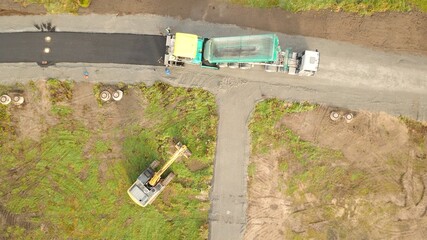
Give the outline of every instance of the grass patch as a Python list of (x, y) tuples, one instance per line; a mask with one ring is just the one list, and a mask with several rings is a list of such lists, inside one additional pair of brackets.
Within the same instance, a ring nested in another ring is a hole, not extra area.
[(409, 118), (400, 115), (399, 120), (407, 126), (411, 140), (412, 141), (419, 145), (420, 149), (425, 149), (427, 148), (426, 144), (427, 140), (427, 125)]
[(60, 117), (64, 117), (68, 116), (72, 113), (72, 109), (71, 108), (67, 106), (57, 105), (53, 105), (51, 109), (51, 112), (55, 115)]
[(32, 4), (39, 4), (43, 5), (48, 13), (77, 13), (79, 7), (84, 7), (86, 8), (90, 6), (91, 0), (15, 0), (15, 1), (20, 3), (25, 6)]
[(256, 167), (255, 163), (251, 162), (248, 166), (248, 176), (252, 178), (255, 176), (256, 171)]
[(68, 101), (72, 99), (73, 94), (72, 90), (74, 82), (67, 80), (61, 81), (61, 80), (50, 78), (52, 79), (48, 79), (46, 83), (48, 88), (50, 99), (50, 101), (54, 104), (61, 102)]
[(80, 7), (82, 7), (86, 8), (90, 6), (91, 0), (79, 0), (78, 2)]
[(260, 8), (280, 8), (287, 11), (295, 12), (315, 10), (330, 9), (336, 11), (356, 12), (363, 15), (370, 14), (377, 12), (395, 11), (406, 12), (415, 9), (425, 12), (427, 11), (427, 2), (423, 0), (374, 0), (376, 1), (368, 0), (231, 0), (231, 2), (248, 6)]
[(8, 139), (13, 132), (13, 127), (11, 124), (11, 116), (8, 107), (4, 105), (0, 104), (0, 145), (3, 145), (7, 138)]
[(409, 0), (412, 4), (416, 6), (416, 8), (423, 12), (427, 12), (427, 1), (423, 0)]
[[(99, 133), (99, 129), (88, 128), (74, 116), (67, 106), (67, 100), (55, 95), (54, 100), (63, 101), (60, 105), (56, 104), (52, 109), (56, 114), (67, 116), (58, 118), (58, 123), (42, 134), (40, 141), (28, 139), (23, 136), (0, 146), (1, 158), (0, 181), (0, 204), (13, 214), (27, 214), (32, 217), (26, 219), (35, 227), (28, 229), (17, 226), (8, 226), (4, 231), (0, 231), (0, 238), (23, 239), (150, 239), (200, 239), (207, 238), (207, 227), (209, 202), (197, 199), (201, 192), (208, 192), (213, 170), (213, 160), (215, 147), (217, 118), (215, 100), (213, 94), (197, 89), (174, 88), (164, 84), (156, 84), (152, 87), (136, 86), (148, 103), (145, 120), (151, 122), (150, 128), (145, 128), (135, 123), (115, 129), (105, 130), (121, 133), (124, 159), (112, 159), (108, 157), (115, 142), (111, 139), (105, 140)], [(139, 174), (154, 160), (163, 161), (171, 156), (170, 143), (173, 139), (185, 143), (193, 153), (192, 158), (208, 166), (191, 171), (182, 160), (173, 164), (171, 169), (177, 176), (151, 207), (140, 208), (130, 200), (126, 192)], [(51, 80), (48, 87), (64, 90), (63, 82)], [(11, 114), (3, 106), (0, 110), (2, 118), (7, 122)], [(73, 90), (71, 85), (66, 85), (64, 95)], [(6, 134), (1, 140), (11, 136)]]

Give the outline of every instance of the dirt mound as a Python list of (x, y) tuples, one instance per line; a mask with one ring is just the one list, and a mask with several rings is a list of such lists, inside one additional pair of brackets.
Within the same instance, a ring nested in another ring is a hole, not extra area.
[[(318, 144), (321, 146), (342, 151), (345, 157), (352, 162), (360, 162), (360, 157), (363, 153), (363, 162), (368, 163), (375, 161), (378, 156), (382, 156), (395, 150), (397, 145), (403, 147), (397, 150), (408, 154), (408, 129), (398, 119), (390, 116), (385, 113), (358, 112), (354, 114), (354, 119), (348, 123), (343, 119), (336, 121), (332, 121), (329, 117), (329, 113), (334, 110), (343, 114), (351, 111), (343, 109), (338, 111), (334, 108), (319, 108), (314, 111), (288, 116), (283, 119), (282, 123), (298, 134), (301, 138), (307, 141)], [(399, 154), (395, 151), (394, 154)]]
[[(1, 232), (6, 232), (6, 228), (9, 226), (18, 226), (27, 229), (29, 229), (33, 227), (29, 222), (25, 221), (25, 216), (14, 214), (9, 211), (1, 205), (0, 206), (0, 228)], [(0, 234), (0, 238), (3, 237), (1, 233)]]

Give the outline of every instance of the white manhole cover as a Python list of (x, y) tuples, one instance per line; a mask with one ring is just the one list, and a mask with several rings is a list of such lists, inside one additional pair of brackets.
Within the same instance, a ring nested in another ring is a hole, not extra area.
[(330, 119), (334, 121), (335, 121), (339, 120), (340, 116), (341, 115), (337, 112), (333, 111), (330, 113)]
[(13, 103), (16, 105), (20, 105), (24, 103), (24, 97), (22, 96), (14, 96), (13, 99)]
[(2, 95), (0, 98), (0, 103), (4, 105), (8, 105), (11, 101), (11, 98), (7, 95)]
[(111, 98), (111, 93), (107, 91), (102, 91), (100, 94), (100, 99), (103, 101), (109, 101)]
[(353, 114), (352, 113), (348, 113), (345, 115), (345, 119), (347, 123), (351, 122), (353, 119)]

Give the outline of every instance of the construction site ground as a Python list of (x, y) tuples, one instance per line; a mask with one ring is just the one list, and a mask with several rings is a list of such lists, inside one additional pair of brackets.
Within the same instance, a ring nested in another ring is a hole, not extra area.
[[(152, 14), (176, 18), (224, 24), (231, 24), (239, 26), (294, 35), (323, 38), (333, 40), (344, 41), (369, 47), (384, 49), (394, 52), (410, 52), (418, 54), (427, 54), (427, 44), (425, 40), (427, 33), (427, 14), (415, 11), (404, 13), (395, 12), (377, 13), (370, 16), (361, 16), (355, 13), (335, 12), (328, 10), (292, 13), (277, 9), (262, 9), (243, 7), (239, 5), (231, 4), (227, 1), (221, 0), (167, 0), (163, 1), (151, 0), (128, 0), (124, 1), (110, 0), (92, 0), (90, 7), (86, 9), (80, 7), (79, 14), (116, 14), (121, 15), (144, 14)], [(0, 15), (20, 15), (45, 14), (46, 10), (40, 5), (34, 5), (24, 6), (12, 0), (2, 0), (0, 4)]]
[[(406, 124), (397, 118), (384, 113), (358, 112), (322, 106), (307, 112), (286, 114), (271, 124), (256, 109), (250, 130), (256, 131), (253, 122), (263, 120), (272, 130), (271, 134), (263, 133), (264, 140), (253, 139), (249, 168), (249, 177), (248, 192), (249, 200), (248, 215), (245, 239), (421, 239), (427, 238), (427, 218), (426, 214), (427, 202), (427, 125), (413, 122)], [(329, 116), (331, 111), (341, 112), (341, 116), (350, 112), (355, 116), (349, 124), (343, 119), (332, 121)], [(280, 102), (271, 113), (277, 113), (279, 108), (283, 108), (288, 103)], [(259, 149), (267, 146), (266, 152)]]

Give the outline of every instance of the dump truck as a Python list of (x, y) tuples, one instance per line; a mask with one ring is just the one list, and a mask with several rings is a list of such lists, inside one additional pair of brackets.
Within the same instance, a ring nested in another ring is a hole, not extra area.
[(162, 166), (160, 170), (155, 171), (156, 167), (159, 165), (159, 161), (153, 161), (148, 168), (143, 171), (138, 177), (137, 179), (128, 190), (128, 194), (133, 201), (140, 206), (145, 207), (153, 202), (157, 197), (172, 180), (175, 176), (173, 172), (169, 173), (167, 177), (163, 179), (161, 177), (164, 172), (181, 156), (185, 156), (187, 158), (192, 154), (185, 145), (178, 143), (175, 147), (177, 150), (167, 162)]
[(267, 72), (284, 72), (292, 75), (311, 76), (315, 74), (318, 70), (320, 56), (318, 51), (305, 50), (300, 52), (294, 52), (291, 48), (287, 48), (283, 52), (279, 44), (279, 39), (276, 34), (248, 35), (244, 36), (226, 37), (206, 38), (187, 33), (177, 33), (173, 34), (168, 34), (166, 38), (166, 51), (163, 63), (167, 66), (183, 66), (186, 64), (193, 64), (200, 65), (201, 67), (217, 69), (224, 68), (232, 68), (249, 69), (257, 65), (262, 65)]

